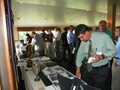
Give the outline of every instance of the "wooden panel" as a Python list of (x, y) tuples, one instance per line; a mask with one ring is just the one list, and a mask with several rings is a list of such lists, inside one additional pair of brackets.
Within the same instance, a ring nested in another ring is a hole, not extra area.
[(17, 27), (17, 30), (20, 31), (40, 31), (44, 29), (45, 30), (50, 30), (48, 29), (52, 30), (56, 27)]
[(108, 7), (107, 18), (108, 22), (109, 30), (111, 30), (113, 36), (113, 40), (115, 38), (114, 33), (115, 28), (116, 24), (115, 26), (116, 18), (116, 4), (115, 3), (111, 3), (111, 2), (112, 1), (108, 0)]

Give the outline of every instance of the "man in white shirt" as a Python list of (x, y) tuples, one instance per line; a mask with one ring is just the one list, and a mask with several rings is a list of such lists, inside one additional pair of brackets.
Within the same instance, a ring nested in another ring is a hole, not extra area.
[(24, 45), (24, 40), (20, 40), (20, 44), (19, 48), (20, 58), (26, 58), (27, 57), (26, 50), (27, 45), (25, 43)]
[(55, 51), (56, 57), (58, 62), (61, 61), (61, 56), (60, 47), (60, 43), (61, 37), (60, 28), (56, 27), (55, 30), (53, 42), (54, 42)]

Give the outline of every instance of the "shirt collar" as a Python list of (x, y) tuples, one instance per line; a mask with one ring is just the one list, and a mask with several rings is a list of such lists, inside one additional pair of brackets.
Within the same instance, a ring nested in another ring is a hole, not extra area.
[(93, 31), (90, 39), (92, 41), (94, 38), (94, 33)]

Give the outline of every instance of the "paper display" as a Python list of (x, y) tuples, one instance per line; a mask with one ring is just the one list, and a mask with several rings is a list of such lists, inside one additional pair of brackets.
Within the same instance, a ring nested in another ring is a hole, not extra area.
[(93, 61), (92, 60), (96, 59), (93, 57), (91, 57), (89, 58), (87, 63), (92, 63)]
[(102, 52), (96, 52), (97, 55), (102, 55)]
[[(87, 63), (92, 63), (93, 61), (92, 60), (96, 59), (93, 57), (91, 57), (89, 58)], [(102, 52), (96, 52), (96, 55), (102, 55)]]

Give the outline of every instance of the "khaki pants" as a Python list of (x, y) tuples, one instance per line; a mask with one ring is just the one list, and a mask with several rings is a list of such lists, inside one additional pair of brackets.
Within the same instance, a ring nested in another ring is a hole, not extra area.
[(116, 61), (120, 60), (118, 59), (113, 59), (112, 73), (112, 90), (120, 90), (120, 66), (117, 66), (115, 65)]
[(46, 45), (46, 55), (51, 58), (54, 59), (55, 58), (54, 51), (55, 53), (53, 43), (49, 42), (47, 42)]

